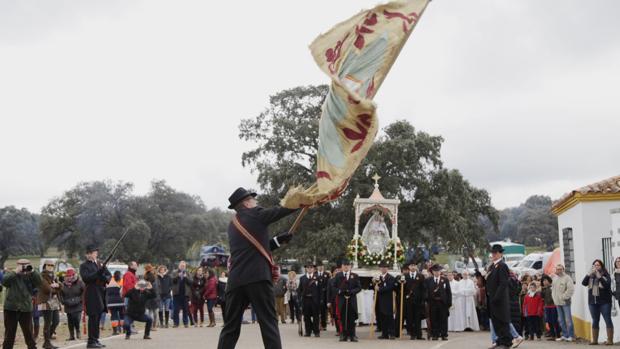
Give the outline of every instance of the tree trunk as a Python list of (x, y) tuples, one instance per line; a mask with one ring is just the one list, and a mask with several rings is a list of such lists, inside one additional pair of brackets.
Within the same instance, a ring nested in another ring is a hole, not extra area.
[(4, 269), (5, 263), (7, 260), (9, 256), (8, 253), (3, 253), (0, 257), (0, 269)]

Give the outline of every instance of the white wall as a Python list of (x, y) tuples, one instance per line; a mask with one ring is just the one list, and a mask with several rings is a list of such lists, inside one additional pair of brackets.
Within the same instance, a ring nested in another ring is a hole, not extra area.
[[(573, 242), (575, 262), (575, 293), (571, 309), (574, 316), (586, 321), (591, 322), (587, 301), (587, 288), (581, 285), (582, 280), (589, 271), (594, 259), (602, 259), (602, 237), (610, 237), (612, 219), (609, 210), (620, 207), (620, 201), (600, 201), (596, 202), (584, 202), (580, 203), (558, 216), (560, 246), (562, 250), (562, 258), (564, 258), (564, 250), (562, 229), (571, 227), (573, 231)], [(612, 247), (613, 256), (620, 256), (620, 234), (616, 233), (612, 238)], [(620, 326), (620, 316), (615, 316), (614, 321), (614, 326)], [(606, 339), (605, 331), (601, 331), (601, 340)], [(620, 331), (614, 335), (616, 340), (620, 340)], [(613, 270), (612, 265), (607, 268)], [(600, 328), (605, 328), (603, 323)]]

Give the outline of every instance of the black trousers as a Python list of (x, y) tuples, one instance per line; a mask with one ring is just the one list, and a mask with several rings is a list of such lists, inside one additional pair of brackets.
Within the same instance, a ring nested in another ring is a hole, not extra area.
[(306, 334), (310, 334), (312, 333), (319, 334), (319, 321), (320, 305), (313, 301), (312, 297), (304, 297), (303, 300), (303, 307), (302, 305), (304, 319), (305, 331)]
[(499, 346), (503, 346), (512, 347), (512, 337), (510, 331), (510, 322), (504, 321), (500, 319), (496, 316), (492, 310), (490, 312), (490, 316), (497, 338), (496, 344)]
[(421, 325), (421, 321), (423, 317), (424, 305), (409, 303), (406, 308), (407, 327), (410, 336), (419, 338), (422, 337)]
[(432, 300), (430, 304), (431, 329), (432, 337), (436, 338), (439, 337), (448, 337), (448, 318), (449, 316), (448, 311), (448, 307), (439, 301)]
[(52, 333), (54, 333), (57, 326), (59, 322), (59, 317), (58, 310), (42, 310), (41, 313), (43, 317), (44, 322), (43, 327), (44, 341), (43, 348), (52, 348), (51, 339)]
[(79, 336), (80, 328), (80, 320), (81, 312), (79, 311), (77, 312), (67, 313), (67, 322), (69, 330), (70, 336), (72, 337)]
[(322, 302), (320, 306), (320, 323), (321, 329), (326, 329), (327, 327), (327, 319), (328, 315), (327, 304), (324, 302)]
[(282, 348), (275, 305), (275, 296), (272, 281), (262, 281), (238, 287), (226, 292), (226, 299), (225, 322), (219, 338), (218, 349), (234, 349), (240, 335), (242, 317), (246, 308), (251, 304), (256, 313), (261, 332), (263, 343), (265, 349), (280, 349)]
[(378, 317), (380, 318), (381, 326), (382, 337), (387, 338), (385, 337), (395, 336), (395, 325), (396, 323), (393, 314), (384, 314), (379, 312), (378, 314), (377, 312)]
[(14, 345), (18, 323), (21, 328), (28, 349), (36, 349), (36, 344), (33, 337), (33, 323), (32, 312), (23, 312), (4, 310), (4, 323), (5, 331), (2, 349), (12, 349)]
[(124, 328), (126, 332), (126, 336), (130, 336), (131, 332), (131, 327), (134, 321), (143, 322), (145, 323), (145, 329), (144, 336), (146, 337), (150, 335), (151, 327), (152, 327), (153, 319), (149, 316), (145, 314), (138, 316), (133, 316), (125, 313), (124, 322)]
[(93, 315), (88, 315), (88, 343), (91, 344), (97, 343), (99, 342), (100, 330), (99, 324), (101, 316), (100, 312), (99, 314)]
[(351, 338), (356, 336), (356, 326), (357, 312), (350, 304), (351, 300), (347, 299), (339, 298), (337, 302), (343, 302), (338, 305), (340, 314), (340, 323), (342, 330), (341, 335)]

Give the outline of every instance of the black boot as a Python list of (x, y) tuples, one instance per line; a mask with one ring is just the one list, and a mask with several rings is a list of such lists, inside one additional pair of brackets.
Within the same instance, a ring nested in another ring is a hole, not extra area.
[(168, 311), (166, 311), (164, 312), (165, 316), (165, 327), (168, 328), (169, 326), (169, 316), (170, 312)]
[(159, 321), (160, 327), (164, 327), (164, 313), (163, 311), (159, 311), (158, 314)]

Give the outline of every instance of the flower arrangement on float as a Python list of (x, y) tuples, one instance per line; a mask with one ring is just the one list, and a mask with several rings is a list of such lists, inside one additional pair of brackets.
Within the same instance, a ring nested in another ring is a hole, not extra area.
[(347, 247), (347, 257), (351, 260), (355, 260), (356, 246), (357, 248), (357, 261), (360, 266), (377, 266), (383, 262), (385, 262), (389, 265), (394, 264), (394, 251), (396, 248), (396, 264), (403, 264), (405, 259), (404, 250), (399, 238), (389, 240), (388, 244), (384, 253), (370, 253), (366, 245), (361, 238), (353, 238)]

